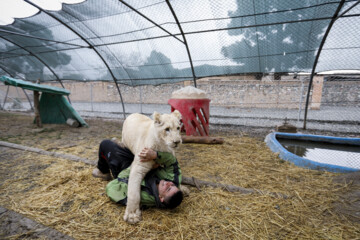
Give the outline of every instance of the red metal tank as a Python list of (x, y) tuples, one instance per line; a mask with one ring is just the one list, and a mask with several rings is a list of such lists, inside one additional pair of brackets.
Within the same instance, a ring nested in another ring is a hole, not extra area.
[(182, 131), (186, 130), (186, 135), (190, 136), (209, 136), (209, 107), (210, 99), (180, 99), (172, 98), (168, 100), (168, 103), (171, 107), (171, 112), (177, 110), (181, 113), (182, 117), (183, 126)]

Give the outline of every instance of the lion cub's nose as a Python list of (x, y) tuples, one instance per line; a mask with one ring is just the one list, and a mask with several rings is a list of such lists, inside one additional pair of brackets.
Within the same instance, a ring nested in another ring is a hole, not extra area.
[(180, 144), (180, 141), (174, 141), (174, 143), (176, 146)]

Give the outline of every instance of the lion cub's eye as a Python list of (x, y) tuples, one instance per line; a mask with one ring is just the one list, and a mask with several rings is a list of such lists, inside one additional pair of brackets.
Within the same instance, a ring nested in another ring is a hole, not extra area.
[(170, 131), (170, 128), (166, 128), (165, 131), (168, 132)]
[(180, 130), (180, 127), (177, 127), (177, 130)]

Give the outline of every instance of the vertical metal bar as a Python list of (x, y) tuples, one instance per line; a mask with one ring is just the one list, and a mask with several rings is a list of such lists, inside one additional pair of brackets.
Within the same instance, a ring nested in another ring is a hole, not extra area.
[(142, 86), (140, 86), (140, 113), (143, 113), (142, 106)]
[(125, 120), (126, 118), (126, 116), (124, 103), (120, 90), (120, 89), (116, 80), (115, 79), (115, 84), (117, 89), (120, 96), (121, 101), (123, 109), (123, 114)]
[(9, 85), (8, 85), (6, 93), (3, 104), (3, 109), (5, 109), (5, 105), (7, 98), (9, 90)]
[(31, 109), (32, 110), (34, 110), (29, 97), (25, 90), (25, 89), (22, 88), (23, 91), (29, 102)]
[[(22, 89), (28, 100), (31, 108), (32, 111), (33, 109), (33, 107), (30, 99), (25, 90), (22, 88)], [(0, 66), (1, 70), (2, 68), (3, 70), (4, 71), (8, 74), (13, 78), (14, 78), (16, 77), (4, 68), (5, 67)]]
[(174, 10), (173, 10), (172, 6), (169, 1), (170, 0), (166, 0), (166, 2), (170, 10), (171, 11), (176, 22), (182, 35), (187, 52), (191, 67), (193, 77), (194, 85), (196, 88), (197, 86), (196, 81), (196, 77), (194, 69), (190, 52), (185, 35), (183, 31), (179, 21), (176, 15)]
[[(2, 108), (0, 104), (0, 109), (4, 109), (5, 111), (5, 108), (4, 108), (7, 98), (7, 97), (9, 90), (9, 86), (8, 84), (7, 89), (4, 99)], [(0, 66), (1, 70), (2, 68), (3, 70), (4, 71), (12, 77), (14, 76), (4, 68), (5, 67)]]
[(304, 116), (304, 120), (303, 129), (306, 129), (306, 123), (308, 110), (310, 93), (313, 81), (313, 78), (315, 74), (315, 71), (318, 61), (320, 55), (325, 42), (330, 31), (334, 23), (338, 18), (337, 17), (341, 9), (345, 2), (345, 0), (341, 0), (333, 16), (323, 37), (321, 42), (316, 56), (314, 62), (310, 78), (307, 94), (306, 99), (305, 112)]
[(303, 99), (304, 83), (304, 79), (301, 79), (301, 76), (299, 77), (301, 81), (300, 97), (299, 104), (299, 108), (297, 122), (297, 126), (300, 120), (301, 110)]
[(117, 88), (118, 92), (119, 93), (123, 109), (123, 113), (124, 119), (126, 118), (125, 109), (123, 99), (121, 93), (121, 92), (118, 86), (117, 81), (112, 71), (109, 66), (105, 60), (96, 48), (87, 40), (80, 34), (67, 24), (52, 14), (47, 11), (43, 9), (39, 6), (28, 0), (24, 0), (24, 1), (33, 6), (39, 9), (57, 21), (63, 25), (71, 31), (82, 39), (85, 43), (89, 45), (89, 48), (93, 49), (94, 51), (99, 57), (105, 65), (107, 68), (113, 79)]
[(276, 104), (276, 108), (279, 108), (279, 102), (281, 89), (279, 88), (281, 88), (280, 85), (280, 81), (277, 81), (277, 95)]
[[(264, 74), (262, 70), (260, 57), (259, 42), (259, 38), (257, 32), (257, 27), (255, 27), (255, 33), (257, 41), (257, 45), (258, 59), (259, 69), (259, 73), (262, 73), (263, 77), (264, 75)], [(253, 0), (253, 7), (254, 15), (255, 15), (254, 17), (255, 25), (257, 25), (256, 17), (255, 13), (256, 15), (255, 4), (255, 0)]]
[(91, 97), (90, 95), (91, 106), (91, 110), (93, 113), (93, 86), (91, 82), (90, 83), (90, 89)]

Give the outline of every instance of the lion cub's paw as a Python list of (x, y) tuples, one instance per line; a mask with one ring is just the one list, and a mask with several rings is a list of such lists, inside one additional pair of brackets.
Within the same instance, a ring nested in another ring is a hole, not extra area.
[(133, 212), (128, 212), (126, 211), (123, 218), (124, 218), (124, 221), (129, 222), (127, 223), (134, 224), (140, 222), (142, 218), (141, 217), (141, 210), (139, 209), (137, 209)]

